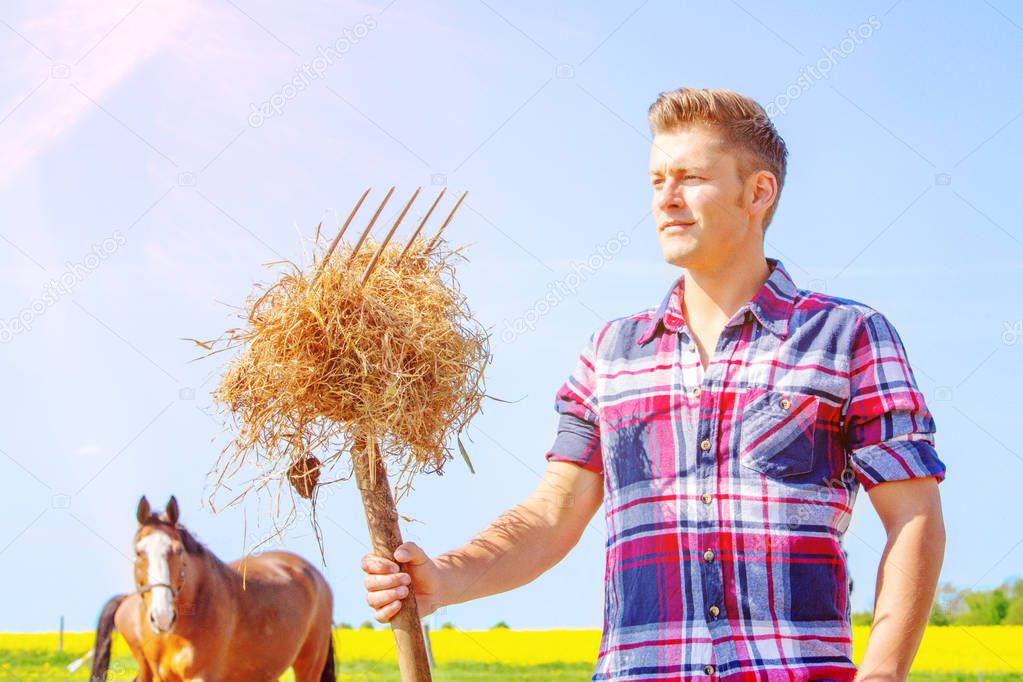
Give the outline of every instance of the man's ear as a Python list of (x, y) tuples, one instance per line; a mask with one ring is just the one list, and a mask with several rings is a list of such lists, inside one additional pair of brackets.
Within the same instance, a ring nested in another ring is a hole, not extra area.
[(149, 521), (152, 516), (151, 506), (145, 496), (143, 495), (138, 503), (137, 512), (137, 519), (139, 524), (143, 525)]
[(171, 526), (177, 526), (179, 517), (179, 507), (176, 498), (172, 495), (169, 500), (165, 509), (164, 514), (165, 519)]

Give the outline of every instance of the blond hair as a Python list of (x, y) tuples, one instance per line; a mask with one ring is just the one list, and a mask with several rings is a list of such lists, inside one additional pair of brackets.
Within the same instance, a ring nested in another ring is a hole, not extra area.
[(778, 194), (764, 215), (764, 230), (772, 220), (785, 179), (787, 163), (787, 149), (784, 141), (778, 133), (763, 107), (751, 98), (727, 89), (701, 89), (684, 87), (677, 90), (661, 93), (656, 101), (649, 107), (648, 117), (653, 134), (675, 132), (693, 125), (705, 125), (719, 132), (725, 147), (735, 155), (740, 181), (745, 181), (754, 171), (767, 170), (774, 175), (778, 184)]

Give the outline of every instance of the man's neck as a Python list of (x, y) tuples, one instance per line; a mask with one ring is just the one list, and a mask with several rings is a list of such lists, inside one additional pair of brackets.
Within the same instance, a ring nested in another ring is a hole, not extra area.
[(713, 269), (686, 269), (683, 302), (683, 310), (687, 323), (695, 329), (704, 329), (708, 327), (723, 327), (739, 308), (753, 298), (770, 275), (770, 268), (765, 258), (761, 255), (754, 259), (741, 263), (734, 262), (725, 267)]

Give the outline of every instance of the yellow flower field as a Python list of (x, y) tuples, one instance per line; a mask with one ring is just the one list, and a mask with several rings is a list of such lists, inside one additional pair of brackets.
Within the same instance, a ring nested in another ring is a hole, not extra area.
[[(446, 630), (431, 631), (432, 650), (438, 665), (454, 661), (527, 665), (579, 662), (590, 663), (595, 662), (601, 633), (595, 630), (520, 631), (500, 629), (481, 631)], [(913, 672), (967, 672), (1004, 673), (1023, 671), (1023, 626), (928, 627), (913, 668)], [(345, 630), (337, 630), (335, 639), (337, 660), (395, 661), (393, 639), (389, 630)], [(57, 638), (55, 634), (0, 634), (0, 650), (55, 650)], [(64, 646), (66, 652), (84, 653), (92, 646), (93, 633), (65, 633)], [(859, 660), (865, 646), (869, 627), (854, 627), (854, 659)], [(113, 654), (114, 658), (130, 655), (122, 639), (116, 637)], [(87, 678), (84, 666), (74, 677)], [(122, 674), (112, 675), (111, 679), (122, 679)], [(0, 660), (0, 673), (6, 664)]]

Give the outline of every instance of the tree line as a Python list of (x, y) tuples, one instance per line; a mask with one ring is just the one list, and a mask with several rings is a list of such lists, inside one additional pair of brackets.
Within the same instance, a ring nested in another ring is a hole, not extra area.
[[(978, 590), (958, 588), (949, 583), (941, 583), (938, 587), (931, 609), (928, 624), (934, 626), (961, 625), (1023, 625), (1023, 579), (1016, 578), (990, 590)], [(872, 621), (872, 613), (868, 612), (852, 614), (853, 625), (870, 625)]]

